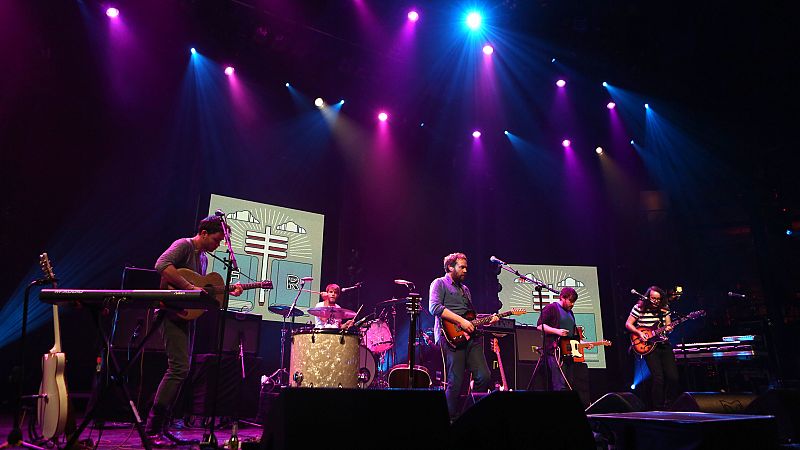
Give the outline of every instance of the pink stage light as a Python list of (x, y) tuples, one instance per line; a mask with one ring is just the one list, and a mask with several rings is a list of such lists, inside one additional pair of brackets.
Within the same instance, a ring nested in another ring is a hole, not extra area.
[(225, 75), (230, 76), (234, 74), (235, 70), (232, 66), (227, 66), (224, 71)]
[(562, 146), (566, 148), (570, 146), (571, 145), (571, 141), (568, 139), (564, 139), (562, 142)]
[(380, 112), (378, 115), (378, 120), (382, 122), (386, 122), (388, 119), (388, 114), (385, 112)]
[(106, 11), (106, 15), (110, 18), (114, 19), (118, 17), (119, 17), (120, 12), (118, 8), (113, 7), (109, 7)]
[(562, 79), (558, 79), (560, 80), (557, 80), (556, 85), (561, 88), (565, 87), (566, 85), (566, 81)]
[(474, 130), (472, 134), (473, 138), (478, 139), (476, 138), (480, 138), (481, 134), (481, 132), (477, 130)]
[(610, 102), (607, 104), (607, 108), (610, 110), (613, 110), (616, 106), (615, 102)]
[(488, 44), (486, 44), (483, 48), (482, 50), (485, 55), (492, 55), (494, 50), (492, 46)]
[(415, 22), (419, 20), (419, 14), (416, 10), (412, 10), (408, 12), (407, 16), (409, 21)]

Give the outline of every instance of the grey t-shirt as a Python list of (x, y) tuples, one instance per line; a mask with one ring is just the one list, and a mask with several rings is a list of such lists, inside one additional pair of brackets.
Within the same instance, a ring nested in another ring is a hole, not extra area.
[(192, 243), (191, 238), (182, 238), (173, 242), (171, 246), (158, 258), (155, 265), (155, 269), (160, 273), (171, 264), (176, 268), (186, 268), (192, 270), (198, 274), (205, 275), (207, 267), (207, 257), (204, 252), (196, 251)]

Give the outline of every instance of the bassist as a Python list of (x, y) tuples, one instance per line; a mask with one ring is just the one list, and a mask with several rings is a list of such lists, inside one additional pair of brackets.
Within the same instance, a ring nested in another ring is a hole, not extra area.
[[(656, 343), (652, 351), (644, 356), (648, 368), (652, 378), (651, 398), (654, 409), (663, 409), (669, 406), (678, 393), (679, 383), (678, 371), (672, 347), (667, 339)], [(640, 300), (634, 305), (626, 322), (625, 327), (634, 336), (646, 342), (647, 336), (638, 328), (643, 327), (649, 328), (666, 327), (667, 332), (671, 331), (671, 317), (666, 292), (658, 286), (651, 286)]]

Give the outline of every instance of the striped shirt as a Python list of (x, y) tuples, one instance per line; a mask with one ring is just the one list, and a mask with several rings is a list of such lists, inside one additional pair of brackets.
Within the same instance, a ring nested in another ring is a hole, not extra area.
[(644, 309), (640, 308), (639, 303), (635, 304), (630, 313), (635, 319), (634, 326), (639, 327), (648, 327), (661, 326), (665, 325), (664, 320), (670, 315), (670, 311), (668, 307), (657, 310)]

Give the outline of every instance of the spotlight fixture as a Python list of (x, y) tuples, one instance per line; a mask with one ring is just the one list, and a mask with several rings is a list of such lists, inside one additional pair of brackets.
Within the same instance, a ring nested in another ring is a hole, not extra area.
[(232, 76), (233, 75), (235, 71), (234, 67), (230, 66), (227, 66), (224, 70), (225, 75), (230, 76)]
[(388, 114), (385, 112), (380, 112), (378, 115), (378, 120), (382, 122), (386, 122), (388, 119)]
[(197, 53), (196, 49), (193, 47), (191, 48), (190, 49), (190, 53), (193, 55)]
[(477, 139), (481, 137), (481, 132), (478, 130), (476, 130), (472, 132), (472, 134), (473, 138)]
[(611, 101), (613, 102), (608, 102), (607, 105), (606, 105), (609, 110), (613, 110), (616, 106), (615, 102)]
[(474, 31), (480, 28), (482, 20), (480, 13), (474, 11), (467, 14), (466, 19), (466, 24), (470, 29)]
[(416, 10), (412, 10), (408, 12), (407, 17), (409, 21), (415, 22), (419, 20), (419, 14)]
[(570, 146), (571, 145), (571, 141), (568, 139), (564, 139), (562, 142), (562, 146), (566, 148)]
[(485, 55), (492, 55), (494, 50), (492, 46), (488, 44), (487, 44), (483, 46), (482, 50)]
[(319, 108), (323, 107), (324, 103), (323, 99), (318, 97), (314, 101), (314, 105)]
[(566, 86), (566, 81), (562, 79), (558, 79), (560, 80), (557, 80), (556, 85), (560, 88), (562, 88)]
[(598, 155), (602, 155), (603, 153), (603, 148), (599, 146), (595, 149), (595, 151)]
[(604, 87), (608, 87), (608, 83), (604, 81), (603, 83), (602, 81), (602, 86)]
[(114, 19), (119, 17), (120, 13), (119, 9), (115, 7), (110, 7), (106, 9), (106, 13), (107, 17)]
[(644, 106), (645, 109), (650, 109), (650, 107), (648, 103), (645, 103)]

